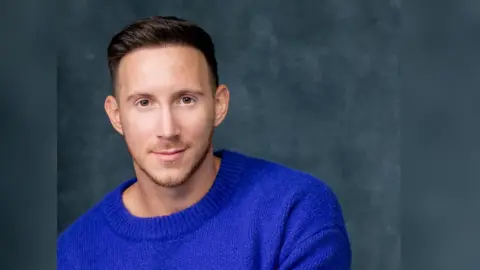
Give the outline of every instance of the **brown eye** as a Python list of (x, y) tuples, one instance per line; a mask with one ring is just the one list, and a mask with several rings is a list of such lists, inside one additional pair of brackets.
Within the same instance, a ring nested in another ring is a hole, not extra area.
[(144, 107), (149, 105), (149, 101), (145, 99), (141, 100), (137, 103), (141, 106)]
[(187, 104), (191, 104), (189, 103), (193, 102), (193, 99), (189, 97), (184, 97), (180, 100), (182, 100), (182, 103)]

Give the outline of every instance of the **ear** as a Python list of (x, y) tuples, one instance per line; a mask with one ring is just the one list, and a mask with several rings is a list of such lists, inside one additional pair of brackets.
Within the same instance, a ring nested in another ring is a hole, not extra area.
[(215, 118), (214, 127), (218, 127), (223, 121), (227, 115), (230, 97), (229, 91), (226, 85), (221, 85), (217, 88), (214, 99), (215, 103)]
[(106, 99), (104, 105), (105, 110), (114, 129), (123, 136), (123, 129), (121, 123), (119, 107), (116, 98), (110, 95)]

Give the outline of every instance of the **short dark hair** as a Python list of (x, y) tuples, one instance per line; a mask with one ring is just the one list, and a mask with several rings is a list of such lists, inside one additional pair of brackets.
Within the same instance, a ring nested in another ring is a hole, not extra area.
[(115, 84), (118, 66), (123, 57), (135, 50), (141, 48), (174, 45), (180, 45), (189, 46), (197, 49), (202, 52), (205, 57), (212, 76), (214, 86), (217, 87), (219, 82), (215, 52), (215, 48), (211, 37), (206, 31), (194, 23), (172, 16), (155, 16), (139, 20), (127, 26), (112, 38), (108, 47), (108, 64), (115, 94)]

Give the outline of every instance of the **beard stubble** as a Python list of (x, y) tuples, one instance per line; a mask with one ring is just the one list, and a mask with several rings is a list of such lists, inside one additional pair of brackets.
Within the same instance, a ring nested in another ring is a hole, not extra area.
[(210, 150), (212, 146), (213, 134), (213, 127), (209, 132), (208, 140), (205, 146), (200, 153), (202, 153), (197, 157), (193, 157), (196, 159), (184, 175), (180, 178), (174, 179), (170, 177), (168, 179), (156, 177), (148, 172), (145, 168), (138, 163), (136, 163), (138, 167), (152, 182), (159, 186), (166, 188), (172, 188), (180, 186), (184, 184), (195, 174), (206, 159)]

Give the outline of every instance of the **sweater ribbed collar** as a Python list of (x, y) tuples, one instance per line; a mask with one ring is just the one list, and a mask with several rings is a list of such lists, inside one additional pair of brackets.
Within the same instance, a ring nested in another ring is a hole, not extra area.
[(140, 240), (149, 240), (165, 238), (171, 239), (194, 230), (216, 214), (228, 201), (242, 175), (246, 158), (244, 155), (232, 151), (224, 150), (220, 150), (213, 153), (221, 159), (220, 167), (214, 182), (212, 186), (205, 196), (198, 202), (190, 207), (176, 213), (166, 216), (146, 218), (141, 218), (133, 216), (126, 208), (123, 202), (122, 197), (123, 192), (131, 185), (136, 182), (136, 178), (124, 182), (106, 197), (103, 209), (107, 221), (115, 232), (128, 238)]

